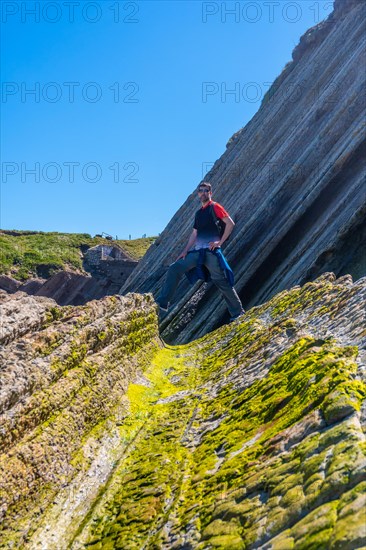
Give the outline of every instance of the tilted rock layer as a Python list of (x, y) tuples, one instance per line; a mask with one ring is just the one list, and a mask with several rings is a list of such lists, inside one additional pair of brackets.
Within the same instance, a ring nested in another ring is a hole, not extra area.
[[(251, 309), (242, 318), (184, 346), (165, 346), (158, 340), (155, 307), (150, 296), (109, 297), (82, 307), (54, 308), (51, 300), (13, 294), (23, 305), (13, 328), (4, 323), (4, 347), (2, 440), (3, 538), (6, 548), (49, 549), (211, 549), (353, 549), (365, 546), (365, 412), (366, 325), (365, 321), (366, 277), (354, 283), (349, 275), (338, 279), (329, 272), (311, 283), (278, 294), (263, 305)], [(32, 308), (27, 316), (23, 314), (26, 301)]]
[[(78, 307), (70, 306), (60, 307), (50, 298), (29, 296), (21, 292), (11, 295), (1, 294), (1, 334), (0, 439), (1, 539), (7, 541), (7, 547), (17, 548), (27, 544), (30, 532), (35, 529), (44, 512), (62, 490), (69, 495), (73, 494), (78, 503), (68, 507), (64, 520), (68, 522), (74, 513), (86, 514), (91, 500), (95, 499), (101, 484), (109, 475), (120, 447), (119, 424), (127, 414), (128, 405), (123, 396), (131, 380), (135, 380), (138, 373), (150, 363), (152, 353), (160, 343), (157, 328), (155, 305), (150, 296), (131, 295), (127, 297), (112, 296)], [(64, 547), (60, 542), (57, 550)]]
[[(236, 223), (233, 234), (223, 250), (235, 272), (237, 289), (245, 309), (262, 303), (284, 289), (313, 280), (325, 271), (333, 271), (338, 277), (350, 273), (355, 281), (366, 274), (366, 205), (365, 184), (366, 162), (365, 128), (366, 106), (366, 73), (364, 69), (366, 53), (366, 3), (362, 0), (339, 0), (334, 3), (334, 10), (327, 20), (306, 32), (293, 53), (293, 59), (275, 81), (252, 120), (229, 140), (226, 150), (205, 177), (213, 185), (213, 199), (224, 205)], [(162, 324), (162, 336), (168, 343), (186, 343), (219, 326), (227, 316), (225, 302), (215, 287), (198, 283), (192, 288), (183, 276), (174, 299), (173, 308)], [(151, 292), (158, 297), (169, 264), (173, 262), (184, 247), (192, 230), (194, 213), (200, 207), (195, 190), (179, 209), (119, 292)]]

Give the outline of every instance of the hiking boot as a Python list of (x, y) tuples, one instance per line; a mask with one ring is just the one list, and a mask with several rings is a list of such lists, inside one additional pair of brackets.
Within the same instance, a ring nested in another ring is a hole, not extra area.
[(230, 322), (232, 322), (239, 318), (245, 314), (245, 312), (243, 309), (240, 313), (234, 316), (230, 317)]

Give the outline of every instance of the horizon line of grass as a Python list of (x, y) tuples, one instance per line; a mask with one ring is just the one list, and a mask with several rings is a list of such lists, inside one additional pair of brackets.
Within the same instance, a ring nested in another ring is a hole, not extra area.
[[(61, 270), (67, 270), (85, 273), (82, 263), (83, 254), (88, 249), (99, 244), (112, 245), (118, 245), (132, 260), (140, 260), (157, 237), (155, 236), (128, 240), (124, 239), (111, 240), (104, 237), (92, 236), (86, 233), (49, 232), (25, 230), (6, 230), (0, 229), (0, 274), (9, 276), (22, 281), (32, 277), (40, 277), (46, 274), (46, 278)], [(9, 234), (9, 232), (17, 234)]]

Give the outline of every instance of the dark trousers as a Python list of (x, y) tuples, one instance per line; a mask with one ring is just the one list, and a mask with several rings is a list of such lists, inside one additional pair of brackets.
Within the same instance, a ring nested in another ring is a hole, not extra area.
[[(242, 305), (240, 299), (235, 290), (230, 284), (220, 266), (218, 258), (207, 249), (205, 256), (204, 264), (210, 272), (211, 279), (221, 292), (227, 304), (231, 316), (235, 316), (241, 313), (242, 309)], [(166, 277), (160, 296), (158, 300), (160, 304), (165, 307), (172, 299), (179, 282), (183, 274), (198, 265), (199, 255), (199, 251), (192, 251), (186, 255), (184, 259), (180, 259), (170, 265)]]

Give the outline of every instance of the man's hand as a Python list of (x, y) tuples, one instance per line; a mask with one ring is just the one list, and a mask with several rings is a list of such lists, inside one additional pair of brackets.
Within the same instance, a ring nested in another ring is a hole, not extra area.
[(181, 254), (180, 254), (176, 260), (177, 261), (180, 259), (184, 259), (186, 256), (188, 252), (192, 247), (194, 244), (196, 240), (197, 234), (197, 229), (193, 228), (195, 229), (193, 229), (188, 242), (185, 248)]
[(219, 248), (221, 247), (221, 243), (220, 241), (216, 241), (214, 242), (210, 242), (209, 244), (209, 248), (210, 250), (214, 250), (215, 248)]
[(178, 261), (180, 259), (184, 259), (186, 257), (187, 253), (188, 252), (184, 250), (177, 258), (176, 261)]

